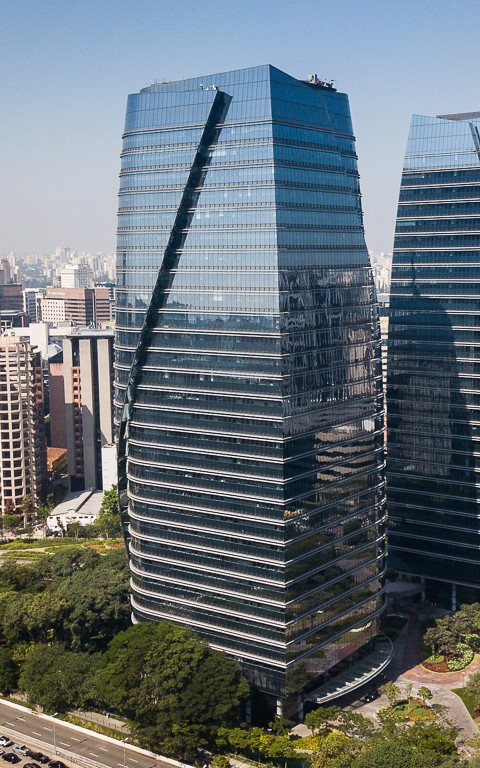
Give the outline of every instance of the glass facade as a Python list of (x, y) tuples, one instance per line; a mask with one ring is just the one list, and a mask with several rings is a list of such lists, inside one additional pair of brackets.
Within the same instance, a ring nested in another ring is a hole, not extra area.
[(480, 480), (480, 222), (480, 113), (435, 117), (414, 116), (411, 123), (400, 193), (393, 260), (388, 351), (388, 438), (389, 546), (394, 567), (401, 571), (452, 583), (480, 586), (478, 485)]
[(384, 539), (383, 412), (378, 320), (372, 279), (364, 238), (356, 156), (347, 96), (315, 80), (303, 83), (268, 65), (255, 68), (151, 86), (129, 97), (122, 155), (117, 258), (116, 393), (121, 501), (125, 517), (132, 574), (132, 603), (134, 620), (170, 620), (192, 627), (216, 647), (238, 658), (255, 687), (279, 697), (300, 689), (369, 642), (376, 635), (383, 606)]

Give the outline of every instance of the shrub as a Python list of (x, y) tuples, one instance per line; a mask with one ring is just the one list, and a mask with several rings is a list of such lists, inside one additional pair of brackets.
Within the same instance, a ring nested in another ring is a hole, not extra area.
[(225, 755), (219, 754), (214, 757), (214, 758), (211, 764), (212, 768), (229, 768), (230, 764), (229, 758)]
[(475, 652), (480, 652), (480, 636), (477, 634), (467, 634), (464, 639), (466, 644)]
[(448, 660), (448, 667), (449, 671), (458, 671), (464, 669), (473, 660), (474, 654), (473, 650), (469, 646), (464, 643), (457, 643), (455, 650), (457, 654)]

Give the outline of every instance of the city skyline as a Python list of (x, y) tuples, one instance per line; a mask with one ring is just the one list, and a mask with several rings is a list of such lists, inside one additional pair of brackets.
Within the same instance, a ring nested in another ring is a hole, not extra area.
[[(200, 8), (189, 0), (179, 3), (142, 0), (133, 5), (120, 0), (99, 3), (13, 2), (6, 0), (2, 5), (2, 61), (3, 101), (7, 116), (0, 127), (4, 152), (0, 252), (49, 252), (59, 243), (76, 243), (80, 250), (113, 251), (116, 231), (115, 202), (120, 144), (116, 127), (121, 124), (125, 95), (155, 80), (177, 80), (197, 73), (261, 65), (268, 61), (300, 78), (314, 72), (350, 94), (357, 143), (368, 249), (389, 252), (392, 247), (399, 177), (411, 113), (430, 114), (465, 110), (472, 101), (475, 72), (471, 64), (476, 54), (475, 30), (480, 19), (480, 7), (471, 1), (382, 3), (375, 0), (362, 3), (360, 18), (357, 3), (347, 0), (332, 4), (310, 2), (277, 4), (272, 0), (238, 6), (205, 0)], [(188, 21), (189, 35), (183, 34)]]

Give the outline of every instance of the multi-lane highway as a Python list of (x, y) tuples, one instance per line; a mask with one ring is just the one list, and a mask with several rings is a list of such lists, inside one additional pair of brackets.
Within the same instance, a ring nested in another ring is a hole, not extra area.
[[(93, 732), (85, 733), (83, 729), (78, 729), (66, 723), (41, 716), (26, 709), (13, 707), (0, 700), (0, 735), (5, 734), (17, 743), (23, 744), (48, 755), (53, 759), (55, 752), (59, 759), (68, 764), (84, 765), (89, 768), (168, 768), (179, 764), (174, 761), (170, 762), (130, 747), (128, 742), (115, 742), (103, 739)], [(25, 757), (24, 763), (30, 759)]]

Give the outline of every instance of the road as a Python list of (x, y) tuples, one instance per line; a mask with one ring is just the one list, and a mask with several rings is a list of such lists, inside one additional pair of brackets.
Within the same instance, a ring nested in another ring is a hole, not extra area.
[(155, 757), (142, 754), (122, 742), (114, 743), (101, 739), (96, 733), (86, 734), (58, 720), (47, 719), (35, 713), (11, 707), (0, 700), (0, 734), (6, 734), (16, 742), (41, 751), (53, 758), (55, 752), (54, 743), (60, 760), (69, 763), (82, 763), (87, 766), (104, 766), (108, 768), (167, 768), (172, 768), (172, 764)]

